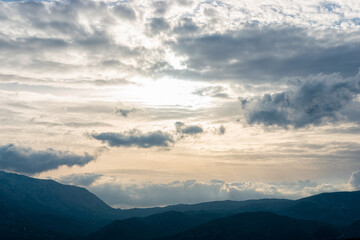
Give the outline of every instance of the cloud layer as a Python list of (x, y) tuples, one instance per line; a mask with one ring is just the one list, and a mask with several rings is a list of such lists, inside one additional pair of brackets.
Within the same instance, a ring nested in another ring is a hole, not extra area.
[[(348, 172), (358, 168), (359, 140), (356, 136), (360, 125), (359, 94), (360, 40), (360, 4), (355, 0), (315, 0), (305, 1), (283, 0), (270, 1), (236, 0), (203, 1), (183, 0), (167, 1), (69, 0), (0, 1), (0, 141), (4, 144), (11, 142), (25, 142), (43, 149), (60, 145), (62, 149), (84, 149), (89, 152), (97, 146), (121, 147), (121, 151), (109, 147), (108, 155), (79, 171), (92, 171), (96, 175), (70, 176), (62, 180), (94, 187), (102, 177), (97, 177), (97, 169), (105, 169), (115, 157), (124, 156), (114, 167), (130, 166), (136, 170), (144, 169), (141, 152), (147, 151), (146, 164), (152, 165), (162, 159), (164, 171), (176, 165), (180, 169), (197, 169), (193, 177), (180, 172), (162, 181), (169, 182), (175, 179), (204, 178), (215, 163), (216, 176), (230, 178), (229, 170), (234, 171), (233, 182), (240, 173), (252, 180), (251, 172), (264, 172), (262, 178), (301, 179), (302, 175), (314, 179), (348, 178)], [(83, 166), (95, 158), (87, 154), (81, 155), (49, 149), (43, 151), (6, 144), (2, 148), (0, 168), (32, 174), (64, 166)], [(254, 187), (226, 184), (181, 182), (174, 184), (150, 184), (149, 188), (165, 199), (170, 195), (183, 200), (192, 201), (229, 198), (241, 191), (240, 197), (281, 196), (274, 192), (265, 196), (259, 184)], [(118, 204), (130, 204), (133, 200), (139, 207), (167, 201), (140, 202), (140, 198), (158, 198), (148, 193), (144, 185), (120, 186), (125, 192), (110, 184), (113, 194), (123, 194), (125, 201)], [(172, 149), (171, 151), (152, 151), (153, 148)], [(320, 185), (321, 189), (332, 188), (327, 185)], [(356, 186), (356, 174), (351, 184)]]
[(330, 184), (321, 184), (307, 180), (290, 183), (264, 183), (234, 182), (230, 183), (219, 180), (213, 180), (207, 183), (201, 182), (194, 180), (187, 181), (177, 181), (166, 184), (156, 184), (152, 183), (136, 184), (104, 183), (90, 186), (89, 190), (93, 192), (109, 204), (120, 207), (143, 207), (189, 203), (190, 204), (209, 201), (228, 200), (242, 200), (268, 198), (287, 198), (294, 199), (320, 193), (340, 190), (337, 187)]
[(30, 148), (26, 148), (13, 145), (15, 144), (9, 144), (7, 145), (0, 146), (0, 169), (7, 170), (22, 173), (32, 174), (39, 173), (50, 170), (56, 169), (61, 166), (66, 166), (70, 167), (75, 166), (83, 166), (92, 161), (96, 158), (86, 153), (83, 156), (77, 155), (67, 151), (58, 151), (53, 149), (39, 150), (34, 150)]
[(344, 42), (340, 36), (334, 36), (324, 31), (320, 39), (312, 36), (306, 29), (302, 28), (277, 25), (265, 27), (253, 24), (238, 31), (230, 31), (223, 33), (209, 34), (187, 37), (180, 37), (170, 45), (176, 53), (185, 56), (186, 70), (177, 70), (169, 68), (166, 73), (180, 76), (198, 79), (206, 81), (229, 80), (246, 83), (279, 82), (283, 77), (306, 76), (320, 73), (329, 74), (336, 72), (346, 77), (355, 75), (359, 68), (359, 61), (360, 45), (356, 42)]

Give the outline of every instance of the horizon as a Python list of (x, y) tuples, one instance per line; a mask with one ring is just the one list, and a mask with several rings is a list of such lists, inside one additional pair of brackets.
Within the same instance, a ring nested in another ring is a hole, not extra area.
[[(347, 191), (325, 192), (318, 193), (311, 195), (303, 197), (295, 198), (296, 199), (284, 198), (258, 198), (242, 200), (229, 200), (231, 199), (218, 200), (201, 202), (187, 203), (182, 203), (167, 205), (160, 205), (143, 207), (123, 208), (119, 208), (108, 205), (109, 206), (114, 209), (122, 210), (141, 209), (159, 208), (163, 208), (175, 206), (188, 205), (186, 206), (204, 204), (208, 203), (225, 202), (242, 202), (251, 201), (272, 200), (284, 200), (295, 201), (312, 197), (325, 194), (332, 194), (360, 192), (360, 190), (347, 190)], [(19, 176), (23, 176), (28, 178), (37, 179), (35, 180), (53, 181), (61, 185), (66, 186), (72, 186), (85, 189), (89, 191), (89, 192), (93, 194), (103, 202), (107, 204), (106, 202), (94, 193), (84, 187), (72, 184), (66, 184), (62, 183), (50, 178), (38, 178), (25, 175), (20, 173), (4, 171), (0, 170), (0, 173), (11, 174)], [(170, 210), (173, 211), (177, 211), (175, 210)]]
[(118, 0), (47, 0), (25, 1), (8, 0), (0, 2), (0, 170), (13, 172), (36, 178), (51, 179), (61, 183), (84, 187), (113, 207), (128, 208), (157, 206), (227, 200), (241, 201), (250, 199), (273, 198), (297, 199), (326, 192), (351, 191), (360, 190), (360, 61), (360, 6), (356, 1), (316, 0), (301, 2), (282, 0), (272, 1), (231, 0), (211, 1), (183, 0), (166, 1)]

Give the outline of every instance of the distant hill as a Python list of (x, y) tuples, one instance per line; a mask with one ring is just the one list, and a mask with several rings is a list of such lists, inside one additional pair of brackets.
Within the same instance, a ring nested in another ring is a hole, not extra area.
[[(49, 239), (49, 236), (55, 237), (70, 234), (73, 236), (85, 235), (92, 231), (94, 231), (116, 219), (119, 211), (110, 207), (97, 197), (86, 189), (74, 186), (63, 185), (52, 180), (44, 180), (36, 179), (17, 174), (0, 172), (0, 239), (5, 235), (8, 237), (28, 234), (34, 236), (39, 233), (43, 233), (45, 239)], [(43, 239), (41, 234), (36, 238)]]
[(172, 205), (165, 207), (145, 208), (141, 208), (127, 209), (123, 210), (119, 213), (119, 217), (122, 219), (133, 217), (144, 217), (156, 214), (164, 213), (169, 211), (186, 212), (190, 212), (203, 211), (213, 213), (224, 214), (232, 214), (250, 211), (280, 211), (286, 208), (293, 206), (294, 201), (290, 200), (282, 199), (261, 199), (259, 200), (233, 201), (228, 200), (224, 201), (219, 201), (207, 202), (195, 204), (186, 204)]
[(356, 191), (352, 192), (345, 192), (325, 193), (297, 200), (275, 199), (267, 199), (240, 201), (219, 201), (202, 203), (189, 205), (185, 204), (169, 206), (161, 208), (136, 209), (122, 210), (119, 217), (123, 219), (133, 217), (143, 217), (155, 214), (163, 213), (169, 211), (187, 212), (190, 211), (204, 211), (213, 213), (230, 214), (234, 214), (246, 212), (258, 212), (256, 211), (270, 212), (291, 217), (300, 219), (321, 221), (337, 225), (347, 225), (355, 221), (360, 220), (360, 191)]
[(335, 239), (343, 234), (332, 226), (328, 224), (318, 222), (295, 219), (270, 213), (262, 212), (253, 212), (251, 213), (243, 213), (215, 220), (198, 226), (175, 235), (163, 238), (160, 240), (233, 240), (237, 239), (256, 240), (267, 240), (271, 239), (278, 240), (306, 240)]

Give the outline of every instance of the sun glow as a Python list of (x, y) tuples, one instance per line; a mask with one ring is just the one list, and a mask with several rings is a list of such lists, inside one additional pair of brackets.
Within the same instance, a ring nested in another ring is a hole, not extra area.
[(124, 87), (111, 92), (110, 94), (116, 97), (119, 101), (124, 100), (133, 102), (137, 102), (149, 106), (184, 106), (194, 108), (199, 108), (212, 105), (211, 98), (203, 97), (193, 94), (196, 90), (203, 87), (208, 86), (208, 84), (198, 83), (199, 82), (194, 83), (192, 82), (179, 80), (169, 79), (161, 79), (153, 81), (151, 80), (137, 79), (136, 82), (139, 83), (133, 85)]

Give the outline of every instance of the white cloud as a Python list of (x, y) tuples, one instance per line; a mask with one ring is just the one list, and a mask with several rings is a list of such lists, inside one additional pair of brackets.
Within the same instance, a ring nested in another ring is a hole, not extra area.
[(165, 184), (156, 184), (151, 182), (139, 184), (122, 184), (119, 178), (111, 178), (113, 179), (104, 178), (102, 182), (101, 179), (97, 184), (91, 185), (88, 189), (93, 192), (106, 202), (112, 206), (129, 208), (130, 207), (144, 207), (179, 204), (186, 203), (191, 204), (208, 201), (229, 200), (241, 200), (271, 198), (280, 198), (295, 199), (324, 192), (338, 191), (340, 187), (329, 184), (321, 184), (307, 180), (290, 183), (286, 182), (281, 183), (239, 182), (227, 182), (219, 180), (213, 180), (207, 183), (194, 180), (180, 181), (176, 181)]
[(350, 178), (348, 183), (350, 188), (350, 189), (355, 190), (360, 190), (360, 170), (358, 171), (353, 172)]

